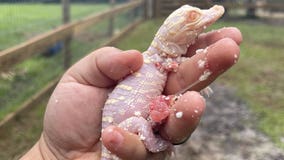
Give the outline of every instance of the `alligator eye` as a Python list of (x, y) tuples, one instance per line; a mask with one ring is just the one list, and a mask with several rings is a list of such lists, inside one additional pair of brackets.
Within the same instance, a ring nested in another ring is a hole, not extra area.
[(194, 22), (196, 20), (200, 17), (200, 13), (196, 11), (190, 11), (188, 14), (188, 21), (190, 22)]

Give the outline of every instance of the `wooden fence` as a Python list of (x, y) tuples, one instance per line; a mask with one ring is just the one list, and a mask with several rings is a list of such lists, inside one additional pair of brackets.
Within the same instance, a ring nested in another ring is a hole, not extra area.
[(132, 9), (142, 4), (143, 0), (139, 0), (122, 5), (114, 7), (113, 9), (102, 12), (99, 14), (92, 15), (81, 20), (66, 24), (61, 26), (56, 29), (41, 35), (37, 36), (32, 39), (14, 47), (5, 50), (0, 52), (0, 71), (2, 71), (10, 68), (16, 64), (23, 61), (28, 58), (58, 41), (63, 39), (75, 33), (78, 33), (82, 31), (86, 28), (99, 22), (116, 14), (126, 10)]
[[(87, 28), (95, 25), (107, 18), (110, 18), (119, 13), (129, 10), (133, 9), (140, 6), (145, 10), (146, 10), (145, 0), (137, 0), (129, 3), (119, 5), (98, 14), (92, 15), (77, 21), (71, 23), (67, 23), (53, 30), (33, 38), (23, 43), (8, 49), (4, 50), (0, 52), (0, 72), (6, 70), (38, 53), (53, 44), (60, 40), (63, 40), (75, 34), (77, 34), (83, 31)], [(50, 93), (56, 85), (59, 79), (59, 77), (48, 83), (43, 89), (42, 89), (27, 100), (14, 112), (7, 115), (0, 123), (0, 128), (1, 128), (14, 118), (18, 114), (31, 108), (34, 106)], [(116, 41), (127, 33), (140, 23), (144, 18), (136, 19), (136, 20), (127, 26), (118, 33), (113, 35), (109, 40), (101, 46), (109, 45), (113, 45)], [(115, 28), (111, 25), (112, 30)]]
[(201, 8), (208, 8), (214, 5), (215, 4), (223, 5), (225, 8), (229, 10), (234, 9), (246, 9), (244, 10), (251, 9), (263, 9), (271, 11), (272, 10), (284, 10), (284, 3), (279, 3), (281, 2), (275, 3), (247, 3), (227, 2), (220, 2), (214, 3), (209, 0), (155, 0), (154, 6), (155, 10), (154, 8), (155, 13), (154, 13), (156, 17), (162, 16), (166, 16), (172, 12), (174, 10), (183, 5), (187, 4)]
[[(184, 4), (186, 4), (190, 1), (186, 0), (177, 1), (175, 0), (136, 0), (128, 3), (115, 6), (112, 8), (101, 13), (89, 16), (74, 22), (68, 23), (68, 21), (64, 24), (51, 31), (45, 33), (31, 39), (23, 43), (13, 47), (7, 49), (0, 52), (0, 72), (7, 70), (19, 63), (24, 61), (34, 55), (54, 44), (60, 40), (66, 40), (66, 38), (71, 37), (80, 33), (86, 29), (97, 24), (106, 18), (110, 19), (109, 34), (113, 36), (105, 43), (101, 46), (107, 45), (111, 45), (115, 43), (118, 39), (124, 35), (134, 27), (140, 23), (144, 19), (137, 19), (132, 23), (123, 29), (120, 33), (113, 35), (114, 31), (113, 23), (111, 22), (116, 15), (125, 11), (133, 9), (140, 6), (144, 9), (144, 17), (151, 17), (153, 14), (157, 16), (162, 16), (167, 15), (175, 9)], [(53, 89), (57, 83), (59, 79), (59, 77), (52, 81), (47, 84), (43, 89), (36, 93), (21, 105), (15, 112), (8, 115), (0, 122), (0, 128), (18, 114), (36, 105), (42, 98), (47, 96)], [(227, 8), (238, 8), (251, 7), (274, 8), (284, 8), (282, 4), (272, 4), (254, 5), (250, 5), (226, 3), (221, 4)], [(202, 3), (198, 0), (193, 1), (189, 4), (203, 8), (207, 8), (214, 4), (208, 3)], [(70, 58), (68, 54), (65, 54), (65, 58), (69, 62), (68, 58)], [(69, 64), (65, 64), (66, 68)]]

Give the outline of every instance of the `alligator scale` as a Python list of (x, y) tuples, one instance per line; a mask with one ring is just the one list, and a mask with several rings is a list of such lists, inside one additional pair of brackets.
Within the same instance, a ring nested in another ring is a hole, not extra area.
[[(224, 12), (224, 7), (216, 5), (209, 9), (203, 10), (188, 5), (184, 5), (172, 13), (165, 21), (158, 31), (147, 51), (143, 52), (144, 63), (140, 69), (136, 72), (131, 74), (120, 82), (109, 95), (103, 110), (102, 129), (103, 129), (111, 125), (116, 125), (124, 129), (139, 135), (148, 151), (155, 153), (169, 149), (172, 146), (170, 142), (164, 139), (154, 132), (155, 124), (160, 123), (165, 119), (166, 119), (169, 113), (162, 107), (171, 105), (168, 96), (161, 96), (166, 82), (168, 73), (176, 70), (178, 66), (183, 60), (182, 56), (186, 54), (188, 47), (193, 44), (200, 33), (202, 33), (205, 28), (220, 18)], [(120, 159), (112, 154), (102, 145), (102, 151), (101, 160), (105, 160)], [(158, 107), (154, 105), (157, 103)]]

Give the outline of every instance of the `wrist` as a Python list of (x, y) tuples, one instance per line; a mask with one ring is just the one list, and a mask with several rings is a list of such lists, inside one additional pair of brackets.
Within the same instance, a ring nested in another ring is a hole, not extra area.
[(42, 134), (40, 138), (36, 144), (19, 160), (35, 160), (33, 159), (40, 160), (55, 160), (57, 159), (55, 155), (52, 152), (45, 140), (43, 134)]

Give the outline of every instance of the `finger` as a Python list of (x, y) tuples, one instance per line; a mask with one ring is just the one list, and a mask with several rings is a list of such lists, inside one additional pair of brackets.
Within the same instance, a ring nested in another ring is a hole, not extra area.
[(130, 133), (118, 127), (112, 126), (110, 126), (103, 131), (102, 136), (102, 141), (105, 147), (114, 154), (121, 158), (126, 160), (130, 159), (145, 160), (147, 156), (147, 151), (143, 144), (138, 135)]
[(148, 156), (146, 159), (147, 160), (164, 160), (171, 155), (170, 154), (170, 153), (166, 151), (160, 151), (162, 152), (154, 153), (150, 153), (149, 151)]
[(238, 28), (232, 27), (227, 27), (225, 28), (224, 28), (212, 31), (199, 35), (199, 36), (195, 44), (188, 48), (187, 55), (189, 57), (193, 56), (196, 52), (197, 49), (203, 49), (213, 44), (221, 39), (225, 38), (229, 38), (233, 40), (239, 45), (242, 41), (242, 35)]
[(165, 89), (165, 94), (173, 94), (202, 78), (204, 80), (190, 89), (191, 90), (199, 91), (207, 86), (217, 78), (221, 74), (231, 67), (231, 66), (237, 62), (239, 55), (239, 51), (240, 53), (239, 47), (235, 42), (235, 41), (229, 38), (224, 38), (209, 46), (207, 53), (202, 53), (194, 55), (193, 57), (187, 60), (179, 66), (177, 73), (172, 73), (168, 76), (168, 80)]
[(179, 98), (177, 102), (173, 105), (173, 110), (168, 118), (168, 120), (164, 127), (163, 127), (161, 131), (161, 135), (165, 138), (170, 140), (173, 144), (179, 143), (183, 141), (192, 134), (195, 129), (196, 128), (205, 109), (205, 102), (204, 98), (200, 96), (199, 92), (189, 91), (191, 92), (187, 92)]
[(123, 78), (132, 72), (137, 71), (141, 66), (143, 62), (142, 56), (140, 52), (135, 50), (122, 51), (113, 47), (105, 47), (95, 51), (82, 59), (70, 68), (63, 77), (61, 81), (70, 82), (75, 81), (82, 84), (91, 85), (99, 87), (108, 87), (113, 85), (117, 81)]

